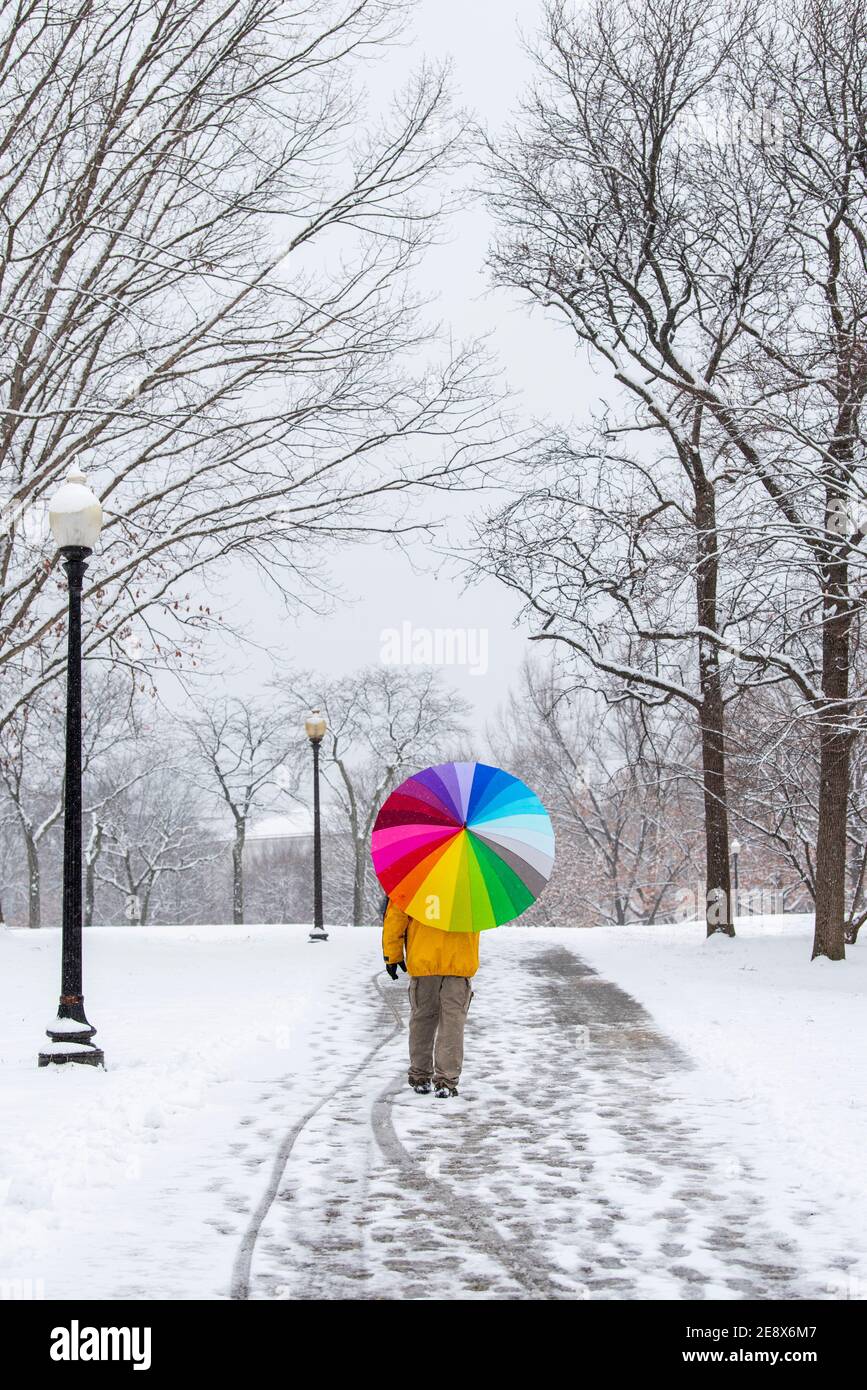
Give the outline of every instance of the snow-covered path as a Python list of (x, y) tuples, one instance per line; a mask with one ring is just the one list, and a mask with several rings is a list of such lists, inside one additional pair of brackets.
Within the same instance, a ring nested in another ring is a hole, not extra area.
[[(416, 1096), (405, 1084), (405, 1037), (396, 1035), (387, 1007), (379, 1010), (385, 1042), (358, 1077), (340, 1087), (296, 1137), (258, 1235), (246, 1292), (253, 1298), (423, 1298), (437, 1292), (460, 1298), (795, 1298), (822, 1295), (829, 1264), (800, 1250), (796, 1226), (814, 1214), (795, 1185), (784, 1231), (776, 1230), (760, 1177), (705, 1125), (707, 1101), (673, 1102), (664, 1083), (691, 1064), (632, 998), (590, 969), (570, 949), (524, 938), (518, 951), (500, 951), (485, 967), (468, 1032), (467, 1071), (457, 1103)], [(854, 1254), (830, 1255), (840, 1270), (854, 1263)]]
[[(423, 1298), (863, 1298), (867, 1245), (857, 1169), (845, 1162), (828, 1169), (825, 1150), (860, 1154), (867, 1115), (858, 1067), (833, 1086), (829, 1058), (859, 1055), (864, 1029), (862, 959), (818, 973), (807, 961), (805, 926), (784, 921), (715, 950), (690, 926), (593, 932), (504, 929), (486, 936), (468, 1024), (465, 1072), (456, 1101), (417, 1096), (406, 1087), (406, 977), (392, 985), (380, 968), (377, 932), (337, 928), (326, 945), (309, 945), (304, 927), (93, 929), (87, 940), (88, 999), (109, 1068), (35, 1069), (39, 1029), (56, 988), (57, 933), (0, 932), (0, 1077), (5, 1123), (0, 1133), (0, 1290), (34, 1284), (49, 1298)], [(617, 979), (668, 1020), (663, 1030)]]

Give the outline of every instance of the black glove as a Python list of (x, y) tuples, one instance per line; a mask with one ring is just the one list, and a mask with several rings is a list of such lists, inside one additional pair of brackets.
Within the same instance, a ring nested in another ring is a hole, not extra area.
[(392, 980), (396, 982), (398, 967), (405, 973), (407, 968), (403, 960), (394, 964), (386, 964), (386, 970)]

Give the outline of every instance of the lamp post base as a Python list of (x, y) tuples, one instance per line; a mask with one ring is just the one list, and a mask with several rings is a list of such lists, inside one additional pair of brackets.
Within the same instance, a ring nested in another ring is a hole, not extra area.
[(319, 941), (328, 941), (328, 935), (323, 928), (314, 928), (311, 932), (308, 939), (312, 942)]
[(38, 1056), (38, 1067), (44, 1067), (53, 1064), (62, 1065), (68, 1063), (74, 1063), (95, 1066), (104, 1068), (104, 1054), (101, 1049), (92, 1045), (72, 1043), (74, 1044), (57, 1044), (52, 1046), (52, 1050), (40, 1052)]
[(94, 1066), (104, 1066), (104, 1055), (103, 1050), (91, 1042), (97, 1030), (90, 1024), (82, 1024), (75, 1019), (58, 1018), (55, 1024), (45, 1030), (51, 1042), (38, 1056), (38, 1065), (42, 1067), (55, 1064), (75, 1063)]

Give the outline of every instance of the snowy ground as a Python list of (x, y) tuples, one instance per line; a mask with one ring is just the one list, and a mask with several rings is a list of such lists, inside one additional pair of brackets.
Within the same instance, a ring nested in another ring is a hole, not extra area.
[(86, 998), (108, 1069), (35, 1067), (56, 996), (59, 942), (57, 932), (0, 931), (0, 1296), (113, 1298), (862, 1298), (867, 1287), (867, 1232), (860, 1173), (867, 1123), (860, 1057), (867, 1032), (867, 956), (854, 947), (846, 964), (810, 964), (808, 922), (784, 917), (743, 922), (737, 940), (706, 943), (697, 925), (588, 931), (503, 929), (486, 935), (467, 1032), (467, 1064), (457, 1101), (414, 1096), (404, 1084), (406, 984), (392, 985), (380, 968), (378, 932), (336, 928), (325, 945), (310, 945), (304, 927), (93, 929), (86, 940)]

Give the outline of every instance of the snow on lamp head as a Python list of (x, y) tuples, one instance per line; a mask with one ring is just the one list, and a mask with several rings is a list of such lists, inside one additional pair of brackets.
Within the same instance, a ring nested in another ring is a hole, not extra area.
[(305, 723), (305, 731), (309, 739), (313, 742), (319, 742), (324, 736), (327, 730), (327, 724), (320, 711), (316, 709), (311, 712)]
[(70, 468), (65, 481), (54, 496), (49, 507), (49, 522), (58, 549), (77, 548), (93, 550), (99, 538), (103, 516), (99, 500), (87, 485), (85, 475), (74, 463)]

